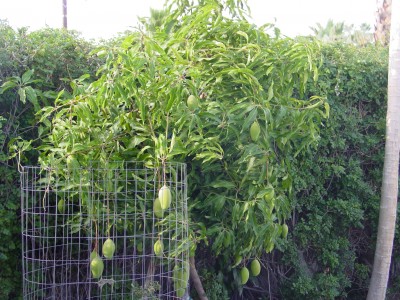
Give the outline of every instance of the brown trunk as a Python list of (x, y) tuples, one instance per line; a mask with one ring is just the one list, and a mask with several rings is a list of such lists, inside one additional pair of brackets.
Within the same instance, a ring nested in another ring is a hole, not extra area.
[(195, 261), (194, 257), (190, 257), (189, 262), (190, 260), (190, 276), (192, 281), (200, 300), (208, 300), (208, 299), (205, 292), (203, 287), (195, 265)]

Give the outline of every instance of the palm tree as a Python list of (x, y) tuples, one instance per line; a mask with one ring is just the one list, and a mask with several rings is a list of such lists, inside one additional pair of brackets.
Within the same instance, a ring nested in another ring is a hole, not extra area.
[(385, 299), (386, 291), (388, 282), (396, 220), (398, 189), (400, 137), (400, 65), (399, 61), (400, 55), (400, 1), (394, 1), (392, 7), (392, 20), (390, 37), (389, 56), (388, 97), (386, 124), (386, 136), (385, 153), (382, 186), (380, 209), (377, 241), (375, 253), (373, 270), (367, 300), (378, 300)]
[(164, 25), (169, 14), (168, 10), (164, 9), (160, 10), (150, 8), (150, 17), (147, 19), (143, 19), (143, 23), (147, 31), (152, 33), (156, 32), (156, 30), (160, 28)]
[(319, 39), (323, 41), (331, 42), (336, 41), (343, 40), (345, 32), (345, 26), (344, 22), (334, 23), (333, 20), (329, 19), (326, 25), (324, 26), (319, 23), (316, 24), (316, 27), (311, 27), (311, 29), (314, 33), (315, 36)]
[(378, 8), (376, 16), (376, 22), (375, 27), (374, 38), (376, 43), (380, 43), (384, 45), (388, 45), (390, 35), (391, 15), (392, 0), (377, 0)]
[(372, 42), (372, 34), (370, 31), (371, 29), (368, 24), (362, 24), (358, 29), (353, 25), (346, 25), (344, 22), (334, 23), (333, 20), (328, 20), (327, 25), (323, 26), (319, 23), (316, 24), (316, 27), (311, 27), (312, 32), (313, 31), (316, 38), (325, 42), (338, 42), (352, 43), (356, 45), (363, 46), (371, 42)]
[(361, 24), (359, 28), (350, 27), (351, 31), (350, 33), (349, 31), (349, 42), (350, 42), (356, 45), (363, 46), (364, 46), (373, 42), (374, 41), (374, 37), (372, 31), (371, 33), (371, 28), (369, 24), (364, 23), (362, 24)]

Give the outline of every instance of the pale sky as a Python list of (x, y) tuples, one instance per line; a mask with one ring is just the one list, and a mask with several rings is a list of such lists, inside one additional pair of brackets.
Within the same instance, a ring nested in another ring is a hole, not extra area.
[[(320, 23), (324, 26), (328, 20), (332, 19), (336, 22), (344, 22), (349, 25), (353, 24), (357, 26), (367, 22), (373, 28), (375, 20), (376, 0), (248, 0), (254, 21), (258, 25), (265, 23), (274, 23), (287, 36), (306, 35), (311, 33), (310, 27)], [(159, 9), (163, 7), (164, 0), (68, 0), (68, 28), (80, 31), (85, 38), (108, 38), (118, 35), (116, 34), (137, 25), (137, 16), (148, 16), (150, 7)], [(62, 27), (62, 0), (0, 0), (0, 19), (7, 19), (10, 25), (16, 28), (28, 26), (32, 31), (46, 26), (57, 28)]]

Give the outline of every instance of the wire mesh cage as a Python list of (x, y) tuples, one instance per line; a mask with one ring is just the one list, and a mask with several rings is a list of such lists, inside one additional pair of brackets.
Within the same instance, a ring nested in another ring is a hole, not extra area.
[(21, 189), (24, 299), (180, 299), (187, 296), (189, 272), (189, 254), (186, 168), (185, 164), (171, 163), (156, 167), (149, 167), (137, 162), (114, 162), (110, 163), (93, 163), (87, 168), (67, 168), (63, 170), (37, 167), (23, 167), (21, 174)]

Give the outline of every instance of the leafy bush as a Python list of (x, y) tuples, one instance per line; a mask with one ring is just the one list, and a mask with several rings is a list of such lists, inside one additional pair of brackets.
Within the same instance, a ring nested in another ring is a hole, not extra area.
[(0, 170), (1, 181), (0, 182), (0, 234), (2, 238), (2, 242), (0, 245), (0, 267), (1, 271), (0, 276), (0, 299), (17, 299), (20, 297), (22, 290), (21, 263), (21, 245), (20, 232), (21, 226), (18, 219), (20, 205), (19, 198), (19, 176), (16, 170), (2, 166), (1, 165)]
[[(229, 300), (228, 291), (224, 284), (223, 279), (223, 274), (215, 272), (216, 271), (212, 268), (208, 269), (202, 269), (200, 272), (200, 277), (204, 285), (204, 289), (206, 292), (209, 300)], [(193, 290), (193, 297), (195, 300), (197, 295)]]
[(285, 298), (296, 299), (334, 299), (338, 297), (352, 299), (365, 298), (368, 284), (367, 280), (372, 263), (379, 205), (383, 153), (386, 104), (387, 68), (387, 50), (375, 47), (356, 48), (350, 45), (334, 44), (323, 46), (324, 64), (314, 93), (326, 94), (331, 108), (330, 118), (326, 121), (321, 136), (317, 153), (306, 155), (294, 163), (295, 209), (292, 219), (293, 228), (290, 240), (283, 255), (283, 260), (290, 276), (283, 284), (285, 288), (283, 294)]
[[(25, 139), (34, 140), (38, 137), (35, 114), (42, 106), (51, 104), (58, 91), (65, 88), (69, 89), (70, 81), (74, 78), (86, 73), (93, 74), (99, 59), (88, 55), (94, 46), (78, 37), (75, 33), (60, 30), (46, 29), (29, 33), (26, 28), (14, 30), (5, 22), (1, 21), (0, 26), (0, 120), (1, 127), (0, 138), (0, 176), (0, 231), (2, 238), (2, 243), (0, 247), (0, 299), (19, 299), (22, 293), (21, 260), (21, 245), (19, 216), (20, 212), (19, 185), (19, 177), (15, 161), (9, 159), (8, 143), (19, 136)], [(37, 159), (35, 153), (26, 153), (25, 163), (35, 164)]]

